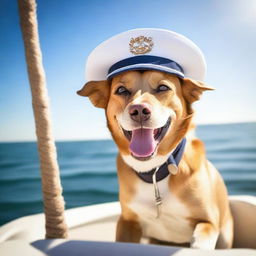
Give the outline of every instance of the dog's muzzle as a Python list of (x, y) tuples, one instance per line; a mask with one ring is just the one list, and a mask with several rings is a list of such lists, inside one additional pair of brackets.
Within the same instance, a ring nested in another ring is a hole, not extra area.
[(168, 118), (168, 119), (164, 126), (157, 128), (154, 129), (146, 128), (141, 127), (141, 128), (129, 131), (126, 130), (122, 128), (125, 136), (129, 140), (130, 144), (130, 150), (132, 155), (136, 158), (140, 160), (146, 160), (153, 155), (156, 150), (157, 147), (161, 140), (163, 139), (167, 132), (171, 122), (171, 118)]

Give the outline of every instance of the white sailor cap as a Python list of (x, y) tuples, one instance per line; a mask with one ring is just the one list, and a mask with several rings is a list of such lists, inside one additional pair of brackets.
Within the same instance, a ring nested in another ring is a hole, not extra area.
[(87, 60), (86, 67), (86, 81), (97, 81), (109, 79), (123, 72), (130, 70), (157, 70), (176, 75), (182, 78), (187, 77), (200, 81), (204, 80), (206, 69), (206, 65), (204, 57), (199, 48), (190, 40), (184, 36), (168, 30), (151, 28), (145, 28), (141, 29), (130, 30), (114, 36), (97, 46), (90, 54)]

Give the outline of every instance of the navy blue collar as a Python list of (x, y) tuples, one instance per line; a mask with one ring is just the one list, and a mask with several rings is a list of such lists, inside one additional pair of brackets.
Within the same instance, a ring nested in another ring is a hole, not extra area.
[[(156, 174), (156, 180), (157, 182), (162, 180), (167, 177), (170, 173), (168, 169), (168, 165), (171, 164), (175, 165), (178, 167), (180, 161), (183, 155), (186, 143), (186, 138), (183, 138), (171, 155), (169, 157), (165, 163), (159, 167), (159, 169)], [(136, 173), (140, 179), (147, 183), (153, 183), (153, 181), (152, 177), (156, 169), (152, 169), (151, 171), (140, 173), (136, 172)]]

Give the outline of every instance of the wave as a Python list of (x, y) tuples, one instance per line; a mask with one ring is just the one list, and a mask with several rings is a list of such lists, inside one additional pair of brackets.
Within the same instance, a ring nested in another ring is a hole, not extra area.
[[(66, 179), (70, 180), (80, 178), (95, 178), (99, 177), (104, 178), (113, 178), (117, 177), (117, 175), (116, 171), (106, 171), (102, 172), (96, 171), (94, 172), (75, 172), (66, 174), (62, 173), (61, 174), (61, 180), (66, 180)], [(12, 177), (4, 177), (0, 179), (0, 185), (2, 184), (21, 183), (40, 182), (41, 182), (41, 176), (37, 175), (36, 176)]]
[(212, 162), (215, 163), (225, 163), (234, 165), (241, 164), (254, 164), (255, 168), (256, 166), (256, 158), (252, 156), (251, 157), (247, 157), (239, 156), (239, 155), (235, 157), (231, 156), (232, 157), (226, 156), (216, 156), (214, 157), (209, 155), (207, 158)]
[(18, 208), (24, 208), (33, 206), (38, 205), (42, 205), (43, 203), (43, 201), (41, 200), (36, 200), (24, 201), (26, 200), (22, 201), (21, 200), (19, 201), (11, 201), (1, 202), (0, 204), (0, 208), (3, 209), (7, 207), (10, 209), (14, 209), (18, 210)]
[(4, 168), (8, 169), (13, 168), (18, 168), (23, 167), (28, 168), (35, 167), (39, 167), (39, 164), (34, 162), (34, 161), (31, 160), (31, 162), (27, 161), (20, 161), (16, 160), (14, 161), (0, 162), (0, 167), (1, 169)]
[(211, 153), (216, 152), (219, 154), (228, 153), (256, 153), (256, 147), (235, 147), (225, 146), (222, 146), (218, 147), (211, 147), (207, 148), (207, 152)]
[(63, 179), (76, 178), (89, 178), (100, 177), (104, 178), (117, 177), (117, 175), (116, 171), (112, 171), (114, 172), (89, 172), (79, 173), (71, 175), (61, 175), (62, 180)]
[(88, 189), (86, 190), (65, 190), (64, 194), (65, 193), (67, 195), (77, 196), (86, 195), (87, 197), (91, 195), (96, 196), (102, 196), (104, 197), (110, 195), (114, 196), (118, 195), (118, 192), (116, 191), (101, 190), (93, 189)]
[(249, 165), (247, 164), (246, 166), (242, 164), (241, 165), (227, 164), (228, 163), (222, 164), (217, 164), (216, 162), (215, 166), (219, 169), (221, 173), (227, 172), (232, 173), (236, 173), (240, 172), (242, 174), (247, 175), (245, 174), (255, 172), (256, 174), (256, 169), (255, 164)]

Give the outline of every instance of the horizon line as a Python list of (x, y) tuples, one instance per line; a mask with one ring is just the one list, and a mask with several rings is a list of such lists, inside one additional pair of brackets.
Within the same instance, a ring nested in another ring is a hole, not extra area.
[[(109, 140), (113, 140), (111, 136), (107, 137), (89, 138), (76, 138), (58, 139), (53, 140), (56, 142), (67, 142), (92, 141)], [(204, 123), (198, 124), (195, 126), (210, 126), (227, 125), (246, 124), (251, 124), (256, 123), (256, 121), (243, 121), (239, 122), (235, 122), (219, 123)], [(24, 140), (20, 139), (12, 140), (0, 140), (0, 143), (33, 143), (37, 142), (37, 141), (36, 137), (35, 139), (30, 139)]]

